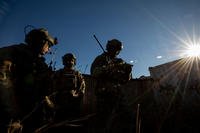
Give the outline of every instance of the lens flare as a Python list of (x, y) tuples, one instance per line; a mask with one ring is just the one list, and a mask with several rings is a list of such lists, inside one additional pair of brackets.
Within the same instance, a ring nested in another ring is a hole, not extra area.
[(185, 51), (185, 55), (188, 57), (199, 57), (200, 55), (200, 45), (196, 44), (194, 45), (188, 45), (188, 47)]

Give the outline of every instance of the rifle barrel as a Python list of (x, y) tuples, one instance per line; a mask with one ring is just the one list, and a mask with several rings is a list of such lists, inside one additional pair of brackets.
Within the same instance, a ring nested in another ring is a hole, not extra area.
[(103, 51), (104, 53), (105, 51), (103, 47), (95, 35), (93, 35), (96, 40), (100, 46)]

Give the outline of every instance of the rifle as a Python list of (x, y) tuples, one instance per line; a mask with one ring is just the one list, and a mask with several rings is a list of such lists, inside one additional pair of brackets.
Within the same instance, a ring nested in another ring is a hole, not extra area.
[(56, 69), (55, 64), (56, 66), (56, 61), (54, 61), (56, 55), (57, 49), (55, 49), (55, 50), (48, 53), (51, 55), (52, 55), (51, 60), (48, 66), (50, 69), (51, 70), (55, 71)]
[(93, 36), (98, 43), (101, 48), (105, 54), (105, 51), (103, 47), (95, 35), (93, 35)]

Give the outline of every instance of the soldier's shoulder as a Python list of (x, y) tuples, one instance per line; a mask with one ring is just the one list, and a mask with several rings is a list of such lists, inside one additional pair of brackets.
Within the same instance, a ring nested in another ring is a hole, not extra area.
[(82, 74), (81, 71), (77, 70), (74, 70), (74, 73), (78, 75), (81, 75)]
[(107, 56), (104, 52), (103, 54), (101, 54), (97, 56), (96, 57), (94, 61), (94, 62), (104, 60), (108, 57)]
[(0, 48), (1, 49), (6, 49), (19, 48), (23, 48), (27, 47), (27, 45), (23, 43), (18, 43), (20, 44), (12, 44), (2, 45), (4, 46)]
[(107, 57), (107, 53), (103, 53), (99, 55), (98, 56), (96, 56), (100, 58), (101, 56), (101, 58), (106, 57)]
[(11, 44), (13, 45), (9, 44), (8, 45), (4, 45), (1, 47), (0, 48), (1, 51), (14, 49), (17, 45), (18, 44)]
[(78, 77), (82, 77), (84, 75), (80, 72), (82, 71), (76, 70), (74, 70), (74, 74), (78, 76)]
[(56, 69), (55, 74), (59, 74), (63, 72), (64, 70), (65, 69), (61, 68), (57, 70)]
[(12, 47), (17, 50), (20, 51), (25, 51), (29, 50), (28, 45), (23, 43), (21, 43), (19, 44), (13, 45)]
[(0, 51), (15, 52), (22, 52), (29, 51), (28, 46), (28, 45), (21, 43), (20, 44), (16, 44), (10, 45), (0, 48)]
[(15, 44), (11, 45), (7, 45), (0, 48), (0, 55), (1, 57), (8, 56), (14, 56), (17, 51), (22, 51), (19, 49), (25, 49), (26, 45), (25, 47), (25, 44)]

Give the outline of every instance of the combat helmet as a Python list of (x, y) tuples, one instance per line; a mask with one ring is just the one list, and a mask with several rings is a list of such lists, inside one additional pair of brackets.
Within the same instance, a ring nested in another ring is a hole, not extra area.
[(62, 57), (63, 65), (66, 65), (67, 61), (69, 61), (73, 59), (74, 61), (74, 65), (76, 65), (76, 56), (75, 55), (71, 53), (68, 53), (66, 54)]
[(113, 40), (109, 40), (107, 43), (106, 48), (107, 51), (119, 51), (117, 50), (121, 51), (123, 49), (123, 45), (122, 44), (119, 40), (115, 39), (111, 39)]
[(30, 45), (41, 44), (39, 45), (43, 44), (44, 41), (48, 41), (50, 47), (51, 46), (56, 45), (57, 43), (57, 38), (53, 38), (48, 32), (45, 28), (37, 28), (39, 29), (34, 29), (30, 31), (30, 32), (26, 34), (25, 38), (25, 42)]

